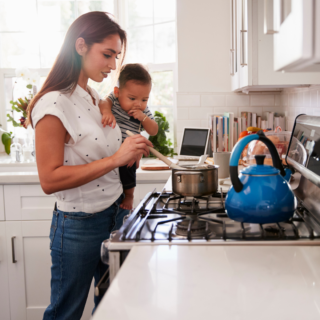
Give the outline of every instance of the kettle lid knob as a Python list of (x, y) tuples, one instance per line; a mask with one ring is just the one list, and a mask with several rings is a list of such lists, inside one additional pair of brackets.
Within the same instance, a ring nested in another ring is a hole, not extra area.
[(262, 165), (264, 164), (264, 160), (266, 156), (267, 155), (255, 155), (255, 158), (257, 165)]

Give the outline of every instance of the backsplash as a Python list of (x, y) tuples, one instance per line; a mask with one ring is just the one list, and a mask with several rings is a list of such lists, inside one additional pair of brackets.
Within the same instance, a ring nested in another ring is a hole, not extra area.
[(294, 123), (295, 117), (300, 114), (304, 114), (311, 115), (320, 116), (320, 85), (313, 85), (307, 88), (296, 88), (286, 89), (282, 91), (280, 99), (283, 109), (287, 112), (288, 118), (288, 129), (291, 131)]
[(176, 97), (177, 99), (177, 110), (176, 133), (178, 148), (179, 151), (183, 129), (185, 127), (208, 127), (208, 123), (209, 115), (227, 112), (233, 112), (236, 117), (240, 116), (241, 112), (244, 111), (255, 113), (260, 116), (263, 116), (266, 111), (278, 113), (282, 115), (287, 111), (285, 103), (286, 95), (282, 95), (281, 93), (251, 93), (249, 94), (237, 93), (183, 93), (178, 92)]

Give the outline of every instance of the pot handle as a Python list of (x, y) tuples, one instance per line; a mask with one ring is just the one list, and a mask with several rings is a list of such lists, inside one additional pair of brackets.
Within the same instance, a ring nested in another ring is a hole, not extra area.
[(235, 191), (239, 192), (243, 189), (243, 185), (240, 180), (238, 176), (238, 164), (241, 154), (243, 150), (247, 144), (254, 140), (258, 140), (264, 143), (268, 148), (270, 152), (272, 158), (273, 164), (275, 168), (279, 169), (281, 175), (284, 177), (286, 174), (284, 169), (280, 158), (276, 148), (272, 141), (266, 137), (262, 130), (261, 130), (254, 134), (245, 137), (239, 141), (238, 141), (233, 150), (231, 155), (230, 162), (230, 178)]

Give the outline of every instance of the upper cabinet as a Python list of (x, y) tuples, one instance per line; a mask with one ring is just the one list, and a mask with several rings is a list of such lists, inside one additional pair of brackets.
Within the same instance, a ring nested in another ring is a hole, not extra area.
[[(230, 0), (231, 18), (230, 69), (232, 88), (233, 91), (240, 91), (248, 93), (250, 91), (277, 91), (283, 88), (292, 86), (296, 87), (314, 84), (320, 84), (320, 72), (298, 72), (290, 73), (274, 71), (274, 45), (273, 41), (275, 22), (273, 8), (275, 4), (270, 0)], [(268, 23), (271, 14), (272, 18), (272, 24)], [(265, 28), (267, 33), (265, 35)]]
[(272, 5), (269, 5), (269, 16), (273, 15), (275, 29), (274, 40), (274, 68), (276, 71), (297, 72), (320, 72), (320, 1), (316, 0), (273, 0), (273, 8), (271, 9)]

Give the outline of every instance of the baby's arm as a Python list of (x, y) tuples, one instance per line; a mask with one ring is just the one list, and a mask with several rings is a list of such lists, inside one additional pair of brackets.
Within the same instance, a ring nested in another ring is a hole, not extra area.
[(153, 120), (144, 114), (144, 118), (140, 121), (142, 121), (141, 124), (147, 133), (152, 136), (156, 135), (158, 132), (158, 125), (155, 120)]
[(111, 100), (107, 98), (106, 100), (100, 100), (99, 104), (99, 108), (102, 115), (102, 120), (101, 122), (103, 125), (104, 128), (107, 124), (108, 125), (113, 128), (115, 128), (116, 122), (114, 115), (112, 113), (112, 104)]
[(156, 135), (158, 132), (158, 125), (155, 120), (153, 120), (150, 118), (143, 112), (139, 109), (134, 109), (130, 111), (129, 110), (128, 114), (141, 122), (141, 124), (148, 134), (152, 136)]

